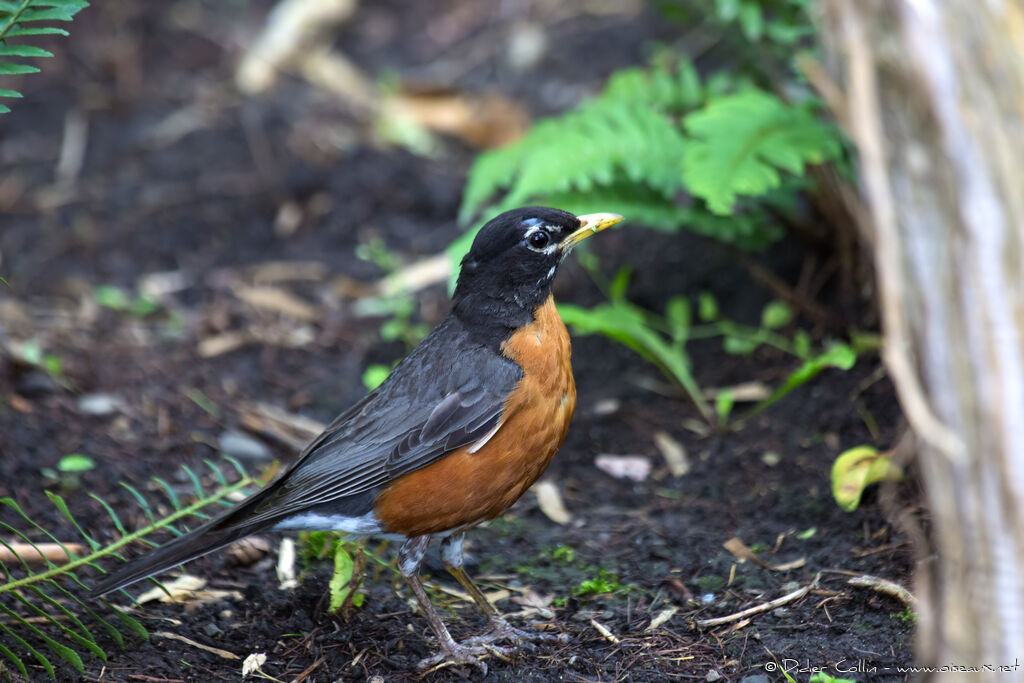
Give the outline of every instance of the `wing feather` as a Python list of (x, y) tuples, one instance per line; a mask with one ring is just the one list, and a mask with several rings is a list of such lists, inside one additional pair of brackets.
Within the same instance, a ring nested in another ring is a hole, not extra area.
[[(245, 522), (249, 524), (271, 523), (318, 505), (381, 488), (398, 477), (425, 466), (459, 448), (493, 435), (502, 419), (506, 398), (523, 376), (520, 366), (482, 345), (473, 343), (457, 318), (449, 317), (406, 358), (380, 387), (333, 421), (326, 430), (309, 444), (297, 462), (273, 484)], [(452, 349), (460, 349), (459, 357), (452, 356)]]

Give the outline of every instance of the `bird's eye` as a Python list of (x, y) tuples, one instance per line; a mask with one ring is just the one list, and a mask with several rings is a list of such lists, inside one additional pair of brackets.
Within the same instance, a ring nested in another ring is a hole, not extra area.
[(542, 249), (548, 245), (550, 241), (550, 235), (545, 229), (539, 229), (529, 235), (528, 240), (529, 246), (534, 249)]

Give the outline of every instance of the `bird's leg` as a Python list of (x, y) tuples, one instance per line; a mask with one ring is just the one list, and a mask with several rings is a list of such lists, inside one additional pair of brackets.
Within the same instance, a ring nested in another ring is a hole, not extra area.
[(453, 638), (431, 602), (418, 575), (420, 566), (429, 544), (430, 535), (409, 538), (399, 550), (398, 563), (400, 572), (411, 588), (425, 616), (438, 639), (441, 651), (438, 655), (420, 661), (420, 668), (439, 668), (451, 665), (467, 664), (477, 667), (486, 676), (487, 665), (479, 658), (491, 654), (507, 659), (505, 650), (486, 643), (459, 644)]
[(543, 642), (565, 642), (566, 636), (540, 633), (515, 628), (503, 617), (474, 582), (464, 568), (463, 545), (465, 533), (455, 533), (445, 538), (442, 543), (441, 554), (444, 565), (471, 597), (483, 613), (487, 616), (491, 630), (486, 634), (468, 639), (465, 643), (480, 644), (490, 643), (500, 640), (506, 640), (518, 643)]

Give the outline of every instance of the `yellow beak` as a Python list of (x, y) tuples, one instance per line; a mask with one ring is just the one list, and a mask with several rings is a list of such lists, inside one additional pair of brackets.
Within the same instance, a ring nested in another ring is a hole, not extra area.
[(624, 219), (621, 215), (610, 213), (596, 213), (577, 216), (582, 226), (565, 238), (559, 245), (560, 251), (567, 253), (580, 242), (590, 236), (616, 224)]

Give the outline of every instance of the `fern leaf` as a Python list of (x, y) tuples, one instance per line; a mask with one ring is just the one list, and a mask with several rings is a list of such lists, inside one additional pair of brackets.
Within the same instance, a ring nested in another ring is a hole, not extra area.
[(789, 106), (770, 94), (754, 89), (713, 99), (704, 108), (685, 117), (684, 125), (693, 138), (683, 155), (683, 175), (690, 192), (706, 201), (710, 210), (721, 215), (730, 214), (738, 195), (762, 195), (782, 184), (780, 170), (801, 174), (805, 163), (820, 163), (838, 156), (840, 149), (839, 140), (832, 127), (822, 121), (806, 106)]
[(679, 166), (685, 140), (670, 116), (692, 107), (701, 96), (699, 82), (691, 64), (685, 63), (674, 70), (637, 68), (620, 71), (612, 77), (601, 95), (565, 115), (538, 121), (522, 139), (511, 145), (484, 153), (474, 165), (464, 195), (460, 218), (464, 223), (480, 214), (494, 195), (503, 190), (507, 193), (493, 209), (499, 210), (546, 198), (551, 195), (573, 191), (600, 193), (601, 188), (623, 180), (657, 190), (669, 197), (682, 189)]
[[(27, 44), (10, 44), (6, 42), (11, 38), (44, 35), (68, 35), (66, 31), (56, 27), (31, 25), (40, 22), (71, 21), (80, 10), (89, 5), (83, 0), (20, 0), (0, 2), (0, 76), (20, 75), (39, 72), (39, 67), (12, 61), (5, 58), (39, 58), (54, 57), (49, 51)], [(11, 88), (0, 88), (0, 97), (13, 98), (20, 98), (21, 94)], [(0, 104), (0, 114), (11, 111), (7, 106)]]
[[(93, 632), (98, 628), (120, 647), (125, 643), (124, 633), (148, 638), (147, 632), (139, 622), (105, 599), (91, 604), (77, 594), (85, 585), (76, 572), (86, 567), (100, 568), (100, 561), (112, 556), (124, 560), (118, 550), (135, 541), (152, 542), (148, 537), (162, 531), (178, 533), (174, 525), (190, 517), (199, 517), (201, 508), (221, 501), (232, 493), (251, 487), (257, 481), (246, 474), (237, 462), (231, 460), (229, 468), (208, 463), (219, 486), (213, 493), (206, 493), (194, 472), (188, 471), (196, 487), (197, 500), (185, 506), (165, 481), (154, 483), (171, 500), (173, 512), (159, 518), (145, 495), (136, 488), (125, 485), (136, 507), (146, 514), (150, 524), (129, 534), (111, 506), (100, 497), (94, 496), (108, 512), (112, 523), (123, 536), (103, 546), (85, 532), (61, 497), (54, 493), (47, 496), (60, 513), (89, 544), (88, 554), (77, 554), (46, 528), (38, 523), (11, 498), (0, 498), (0, 509), (12, 510), (23, 529), (0, 519), (0, 528), (40, 552), (34, 537), (59, 544), (70, 560), (60, 565), (48, 559), (41, 570), (34, 569), (12, 544), (0, 538), (0, 544), (15, 561), (11, 563), (0, 562), (0, 674), (15, 670), (27, 680), (40, 671), (52, 678), (56, 677), (58, 663), (82, 674), (89, 656), (105, 662), (107, 655), (102, 642)], [(238, 479), (230, 484), (224, 469), (238, 473)], [(9, 661), (15, 669), (4, 668)]]

